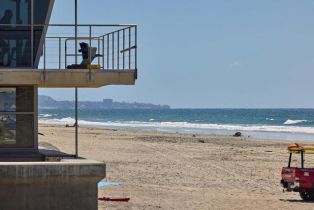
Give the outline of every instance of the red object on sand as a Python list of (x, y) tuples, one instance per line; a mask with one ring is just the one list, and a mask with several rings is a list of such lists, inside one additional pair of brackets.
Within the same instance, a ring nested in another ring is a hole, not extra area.
[(293, 144), (292, 144), (288, 146), (288, 150), (291, 150), (296, 149), (300, 147), (300, 145), (296, 143), (295, 143)]
[[(301, 198), (305, 201), (314, 201), (314, 167), (309, 164), (304, 158), (310, 155), (314, 155), (314, 145), (306, 145), (292, 144), (288, 146), (289, 155), (288, 166), (282, 168), (281, 174), (282, 180), (281, 178), (281, 183), (284, 189), (289, 192), (299, 192)], [(300, 161), (295, 161), (295, 159), (292, 159), (292, 156), (296, 156), (294, 155), (297, 154)]]
[(101, 197), (103, 198), (98, 198), (98, 200), (102, 201), (106, 201), (121, 202), (127, 202), (131, 199), (129, 198), (115, 198), (105, 197)]

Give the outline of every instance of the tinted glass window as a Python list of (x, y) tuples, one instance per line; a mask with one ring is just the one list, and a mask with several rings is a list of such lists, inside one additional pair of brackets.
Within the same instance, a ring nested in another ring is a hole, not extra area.
[(34, 145), (34, 118), (35, 120), (34, 111), (34, 90), (32, 86), (27, 86), (23, 87), (0, 87), (0, 148), (32, 148)]
[[(0, 67), (31, 67), (32, 59), (35, 60), (36, 56), (40, 49), (43, 29), (43, 27), (34, 27), (34, 49), (33, 58), (31, 58), (31, 27), (27, 26), (17, 26), (16, 24), (31, 24), (31, 5), (30, 0), (1, 0), (0, 5), (0, 24), (11, 24), (8, 26), (0, 26)], [(44, 24), (47, 16), (50, 0), (34, 0), (34, 24)]]
[(16, 88), (0, 88), (0, 112), (15, 112), (16, 110)]
[(14, 145), (16, 144), (16, 117), (13, 115), (0, 115), (0, 147)]

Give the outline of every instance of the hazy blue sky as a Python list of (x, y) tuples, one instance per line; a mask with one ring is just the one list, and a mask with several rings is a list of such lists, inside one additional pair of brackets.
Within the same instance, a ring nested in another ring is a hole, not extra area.
[[(225, 107), (243, 108), (276, 107), (314, 107), (314, 0), (306, 0), (192, 0), (79, 0), (79, 7), (80, 23), (136, 23), (139, 27), (139, 78), (134, 86), (110, 86), (98, 89), (80, 89), (80, 100), (100, 100), (104, 98), (111, 98), (121, 101), (127, 101), (150, 102), (160, 104), (168, 104), (174, 107), (216, 108)], [(73, 23), (72, 0), (56, 0), (51, 23)], [(73, 99), (74, 89), (43, 89), (39, 93), (50, 95), (58, 99)]]

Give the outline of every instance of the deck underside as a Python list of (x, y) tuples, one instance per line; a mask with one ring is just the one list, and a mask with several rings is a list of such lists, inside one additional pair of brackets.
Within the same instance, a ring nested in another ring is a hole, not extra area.
[(37, 85), (42, 88), (70, 88), (74, 87), (87, 88), (95, 88), (104, 86), (109, 85), (134, 85), (136, 78), (136, 70), (114, 70), (110, 71), (106, 70), (91, 70), (91, 72), (86, 69), (76, 69), (66, 70), (68, 69), (60, 70), (48, 70), (44, 71), (36, 69), (32, 70), (2, 69), (0, 71), (0, 85)]

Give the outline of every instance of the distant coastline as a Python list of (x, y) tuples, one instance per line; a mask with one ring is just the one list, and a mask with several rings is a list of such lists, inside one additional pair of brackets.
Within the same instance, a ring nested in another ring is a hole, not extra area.
[[(79, 109), (84, 109), (88, 110), (92, 109), (96, 110), (107, 109), (150, 109), (159, 110), (170, 109), (172, 108), (168, 105), (157, 105), (149, 103), (129, 102), (117, 102), (112, 99), (104, 99), (101, 101), (79, 101)], [(39, 95), (39, 108), (42, 109), (73, 109), (74, 105), (75, 105), (74, 101), (58, 101), (49, 96), (41, 95)]]

